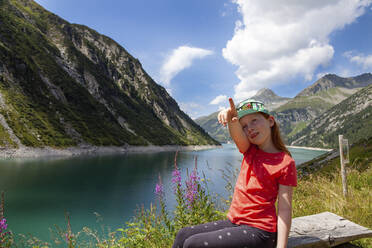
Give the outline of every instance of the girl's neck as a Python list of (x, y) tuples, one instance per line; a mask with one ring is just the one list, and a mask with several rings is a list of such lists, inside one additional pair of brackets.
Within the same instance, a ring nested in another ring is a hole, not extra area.
[(277, 149), (274, 145), (271, 139), (268, 140), (268, 141), (260, 145), (258, 145), (259, 149), (267, 153), (277, 153), (281, 151)]

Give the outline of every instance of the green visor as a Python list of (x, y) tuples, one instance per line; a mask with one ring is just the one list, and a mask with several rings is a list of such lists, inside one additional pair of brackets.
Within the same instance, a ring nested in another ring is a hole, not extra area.
[(255, 99), (247, 99), (241, 102), (240, 102), (236, 108), (238, 115), (239, 120), (243, 116), (254, 113), (261, 112), (268, 114), (270, 114), (268, 110), (267, 110), (262, 102), (254, 100)]

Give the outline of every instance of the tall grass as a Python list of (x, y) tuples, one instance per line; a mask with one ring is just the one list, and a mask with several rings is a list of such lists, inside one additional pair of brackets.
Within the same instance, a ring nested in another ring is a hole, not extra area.
[[(365, 227), (372, 229), (372, 138), (358, 143), (353, 146), (350, 151), (350, 162), (347, 166), (347, 173), (348, 193), (347, 197), (343, 197), (343, 193), (339, 158), (334, 159), (320, 165), (321, 167), (316, 171), (309, 174), (303, 171), (299, 171), (300, 178), (298, 186), (294, 189), (293, 204), (293, 217), (309, 215), (327, 211), (332, 212)], [(353, 244), (363, 247), (372, 247), (372, 239), (364, 239), (353, 242)]]

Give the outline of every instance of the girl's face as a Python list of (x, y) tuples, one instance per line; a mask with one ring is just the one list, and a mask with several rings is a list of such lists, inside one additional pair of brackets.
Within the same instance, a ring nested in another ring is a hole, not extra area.
[(266, 144), (270, 144), (272, 142), (271, 139), (271, 128), (274, 124), (274, 119), (271, 115), (267, 120), (262, 114), (258, 113), (252, 113), (254, 114), (249, 114), (241, 118), (240, 119), (239, 121), (243, 129), (243, 130), (247, 137), (250, 142), (259, 146), (259, 147)]

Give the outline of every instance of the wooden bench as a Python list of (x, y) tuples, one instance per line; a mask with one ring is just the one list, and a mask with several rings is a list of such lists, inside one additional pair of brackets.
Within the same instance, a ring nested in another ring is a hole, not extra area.
[(372, 230), (369, 229), (354, 223), (344, 218), (329, 212), (323, 212), (323, 213), (295, 218), (293, 219), (287, 248), (318, 247), (332, 247), (355, 240), (362, 238), (372, 237)]

